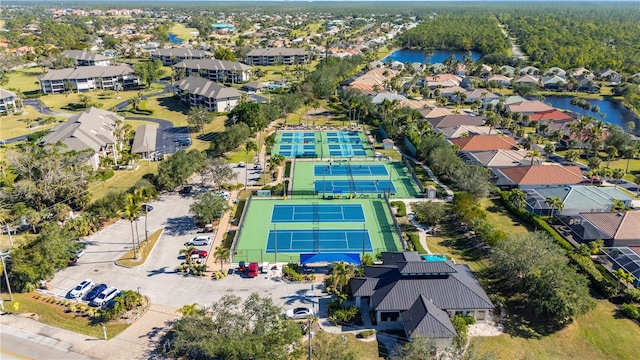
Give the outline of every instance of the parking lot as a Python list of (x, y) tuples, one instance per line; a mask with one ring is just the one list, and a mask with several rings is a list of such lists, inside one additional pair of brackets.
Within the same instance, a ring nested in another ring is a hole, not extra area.
[[(144, 265), (133, 268), (127, 268), (116, 265), (115, 261), (132, 248), (131, 227), (129, 221), (121, 220), (86, 239), (87, 243), (84, 256), (79, 259), (76, 265), (59, 272), (49, 284), (51, 293), (63, 297), (83, 279), (91, 279), (97, 284), (103, 283), (124, 290), (134, 290), (150, 297), (152, 303), (178, 308), (191, 303), (206, 304), (216, 301), (226, 294), (233, 294), (243, 297), (255, 292), (263, 296), (271, 296), (276, 304), (288, 307), (310, 302), (303, 297), (286, 297), (291, 294), (302, 294), (311, 289), (311, 283), (295, 284), (287, 284), (269, 274), (261, 274), (256, 278), (251, 279), (239, 274), (233, 274), (221, 280), (213, 280), (210, 273), (202, 277), (185, 276), (174, 272), (175, 268), (185, 259), (178, 254), (186, 241), (197, 235), (193, 218), (189, 213), (189, 206), (193, 201), (195, 194), (184, 196), (177, 194), (162, 195), (159, 200), (150, 203), (154, 208), (148, 218), (148, 231), (152, 233), (164, 227), (164, 232)], [(141, 239), (144, 240), (144, 216), (137, 223)], [(197, 246), (211, 253), (210, 246)], [(219, 270), (218, 266), (208, 270)]]

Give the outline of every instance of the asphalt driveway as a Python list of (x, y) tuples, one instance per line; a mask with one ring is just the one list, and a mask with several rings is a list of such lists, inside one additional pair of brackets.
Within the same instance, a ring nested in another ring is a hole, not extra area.
[[(127, 268), (115, 265), (114, 261), (131, 249), (131, 224), (127, 221), (121, 220), (88, 238), (85, 253), (79, 260), (77, 264), (59, 272), (50, 283), (51, 288), (50, 292), (58, 296), (64, 297), (70, 289), (83, 279), (90, 278), (97, 284), (103, 283), (123, 289), (137, 290), (150, 297), (152, 303), (177, 308), (194, 303), (207, 304), (217, 300), (226, 294), (232, 293), (244, 297), (254, 292), (272, 297), (277, 304), (287, 307), (310, 303), (311, 299), (299, 296), (292, 298), (286, 295), (303, 293), (311, 288), (311, 284), (287, 284), (264, 273), (252, 279), (233, 274), (222, 280), (212, 280), (211, 276), (195, 277), (175, 273), (175, 268), (184, 260), (178, 256), (184, 242), (196, 235), (195, 222), (188, 209), (193, 200), (193, 196), (182, 196), (178, 194), (162, 195), (159, 200), (151, 203), (155, 209), (149, 213), (148, 227), (150, 234), (161, 228), (166, 229), (145, 264), (134, 268)], [(139, 236), (144, 239), (144, 217), (138, 221)], [(208, 247), (197, 247), (211, 252)]]

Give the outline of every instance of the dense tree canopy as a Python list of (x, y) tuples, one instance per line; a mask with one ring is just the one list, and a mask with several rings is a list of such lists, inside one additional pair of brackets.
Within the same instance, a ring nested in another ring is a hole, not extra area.
[(285, 320), (282, 315), (282, 310), (274, 304), (271, 298), (260, 297), (256, 292), (245, 299), (232, 295), (225, 295), (222, 299), (215, 303), (206, 311), (189, 311), (179, 320), (175, 323), (166, 337), (171, 340), (171, 348), (168, 355), (174, 358), (197, 359), (214, 359), (237, 360), (251, 359), (260, 360), (275, 360), (298, 359), (300, 355), (298, 350), (301, 344), (302, 332), (300, 326), (291, 320)]
[(416, 27), (401, 34), (397, 38), (397, 43), (401, 46), (409, 48), (416, 48), (428, 50), (435, 49), (474, 50), (480, 52), (484, 55), (493, 54), (507, 54), (509, 47), (508, 42), (500, 30), (498, 20), (490, 13), (477, 13), (471, 14), (449, 14), (437, 15)]

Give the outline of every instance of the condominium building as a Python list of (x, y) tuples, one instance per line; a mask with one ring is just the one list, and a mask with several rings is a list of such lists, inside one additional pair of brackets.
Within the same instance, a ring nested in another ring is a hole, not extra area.
[(111, 60), (109, 57), (101, 55), (86, 51), (76, 50), (66, 50), (62, 52), (63, 57), (64, 56), (75, 60), (77, 66), (111, 66)]
[(88, 91), (96, 89), (115, 89), (118, 84), (124, 89), (132, 87), (138, 86), (140, 82), (138, 77), (129, 65), (118, 65), (116, 66), (83, 66), (75, 68), (69, 68), (54, 70), (50, 70), (40, 78), (41, 89), (42, 93), (61, 93), (67, 91)]
[(202, 106), (209, 111), (222, 112), (227, 112), (232, 110), (240, 101), (242, 94), (239, 90), (231, 87), (226, 87), (202, 77), (191, 76), (182, 80), (175, 85), (178, 89), (178, 94), (181, 100), (190, 107), (195, 107)]
[(16, 113), (21, 113), (23, 107), (22, 100), (14, 92), (10, 91), (0, 88), (0, 116), (5, 115), (10, 115)]
[(184, 70), (183, 75), (187, 77), (193, 75), (202, 77), (215, 82), (220, 82), (243, 83), (249, 81), (250, 75), (251, 67), (244, 63), (213, 59), (194, 59), (190, 60), (184, 60), (174, 65), (174, 71)]
[(296, 48), (263, 48), (261, 49), (252, 49), (246, 56), (246, 63), (250, 65), (270, 65), (281, 64), (285, 65), (306, 64), (310, 61), (310, 53), (305, 50)]
[(162, 61), (163, 65), (170, 66), (178, 63), (184, 60), (193, 59), (205, 59), (210, 58), (214, 55), (212, 53), (207, 51), (183, 48), (172, 48), (168, 49), (161, 49), (155, 50), (150, 52), (150, 56), (153, 61), (157, 59)]

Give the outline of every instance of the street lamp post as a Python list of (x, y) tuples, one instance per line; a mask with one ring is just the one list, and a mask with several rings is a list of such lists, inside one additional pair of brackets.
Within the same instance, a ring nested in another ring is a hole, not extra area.
[(323, 168), (323, 194), (322, 198), (324, 199), (325, 198), (326, 184), (325, 180), (326, 172), (327, 168), (325, 168), (327, 167)]
[(9, 253), (0, 253), (0, 259), (2, 263), (3, 271), (5, 278), (10, 298), (10, 301), (13, 301), (12, 293), (10, 285), (6, 268), (6, 264), (5, 259), (10, 257)]

